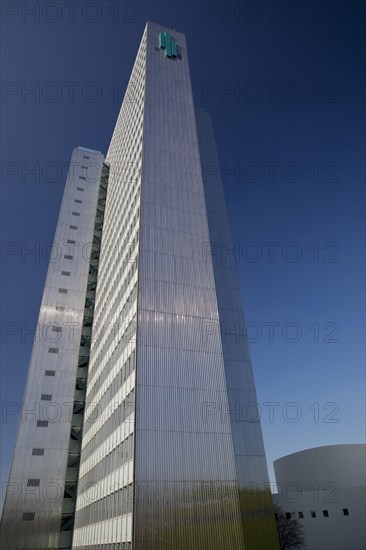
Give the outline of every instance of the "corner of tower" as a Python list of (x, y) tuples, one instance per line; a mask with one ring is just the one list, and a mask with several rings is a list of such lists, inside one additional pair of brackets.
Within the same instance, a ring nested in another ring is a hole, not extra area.
[(100, 151), (91, 149), (92, 148), (88, 148), (81, 146), (75, 146), (77, 147), (73, 148), (81, 151), (88, 152), (93, 154), (102, 155), (104, 158), (104, 154)]
[(179, 35), (183, 35), (184, 36), (183, 32), (171, 27), (152, 21), (150, 21), (150, 20), (146, 22), (145, 28), (150, 29), (154, 29), (154, 28), (161, 31), (166, 31), (171, 33), (175, 33)]

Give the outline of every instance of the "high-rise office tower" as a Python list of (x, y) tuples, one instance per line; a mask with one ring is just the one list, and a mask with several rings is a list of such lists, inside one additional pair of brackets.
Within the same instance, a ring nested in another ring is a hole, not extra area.
[[(73, 248), (58, 261), (50, 264), (39, 322), (47, 336), (34, 344), (26, 390), (22, 414), (2, 519), (3, 539), (13, 549), (72, 548), (80, 550), (195, 550), (278, 549), (277, 535), (272, 509), (260, 422), (255, 413), (256, 397), (235, 266), (231, 253), (231, 241), (210, 116), (206, 112), (194, 109), (185, 36), (156, 24), (147, 23), (106, 159), (99, 153), (79, 148), (74, 151), (55, 239)], [(58, 336), (57, 343), (49, 344), (49, 335)]]

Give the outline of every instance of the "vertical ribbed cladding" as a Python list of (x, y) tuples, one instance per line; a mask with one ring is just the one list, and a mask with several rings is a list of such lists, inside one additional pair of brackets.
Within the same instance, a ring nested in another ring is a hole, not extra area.
[[(144, 30), (142, 41), (144, 44), (144, 72), (143, 76), (144, 82), (144, 88), (142, 114), (141, 150), (140, 186), (139, 195), (139, 208), (138, 231), (139, 236), (137, 258), (138, 263), (140, 266), (141, 250), (141, 214), (143, 206), (141, 202), (141, 196), (143, 184), (142, 172), (142, 168), (144, 160), (144, 130), (145, 126), (144, 122), (146, 94), (147, 53), (147, 44), (148, 22)], [(132, 507), (131, 530), (131, 548), (123, 550), (134, 550), (137, 548), (135, 535), (136, 527), (136, 504), (138, 500), (138, 493), (136, 475), (136, 431), (138, 419), (137, 402), (136, 389), (135, 389), (134, 412), (134, 428), (133, 451), (133, 488), (132, 492), (133, 500)], [(138, 268), (137, 280), (136, 321), (136, 343), (135, 366), (135, 385), (138, 374), (138, 356), (139, 350), (138, 346), (139, 330), (139, 300), (141, 283), (140, 274), (140, 269)]]
[[(220, 414), (220, 407), (228, 408), (223, 352), (218, 325), (219, 315), (212, 264), (203, 255), (210, 238), (208, 227), (185, 38), (183, 34), (148, 22), (141, 203), (138, 311), (138, 334), (136, 380), (135, 489), (133, 549), (138, 550), (173, 549), (180, 550), (202, 550), (242, 549), (244, 545), (236, 479), (236, 471), (230, 423)], [(177, 58), (167, 58), (159, 48), (158, 35), (167, 29), (177, 44)]]
[(133, 487), (134, 464), (136, 333), (140, 193), (145, 75), (146, 31), (142, 39), (113, 135), (106, 159), (110, 166), (107, 198), (100, 257), (87, 390), (84, 429), (82, 445), (73, 547), (83, 550), (91, 548), (101, 550), (117, 542), (120, 550), (130, 549), (132, 541)]
[(58, 549), (71, 549), (74, 524), (81, 449), (86, 394), (88, 367), (89, 367), (90, 347), (92, 339), (92, 331), (97, 283), (100, 252), (109, 172), (109, 166), (103, 162), (101, 173), (93, 236), (89, 254), (89, 271), (81, 336), (74, 399), (72, 407), (72, 417), (66, 474), (58, 545)]
[(219, 322), (224, 360), (230, 415), (238, 485), (240, 492), (240, 503), (245, 545), (247, 550), (277, 549), (279, 544), (273, 510), (262, 434), (257, 405), (257, 400), (245, 328), (245, 323), (237, 274), (235, 250), (232, 242), (220, 169), (210, 113), (196, 108), (196, 119), (211, 245), (211, 249), (206, 252), (212, 256), (219, 313)]

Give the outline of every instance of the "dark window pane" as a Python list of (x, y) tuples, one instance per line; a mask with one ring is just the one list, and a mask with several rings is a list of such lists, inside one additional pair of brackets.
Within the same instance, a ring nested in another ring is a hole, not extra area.
[(37, 456), (43, 456), (44, 454), (44, 449), (40, 448), (33, 448), (32, 453), (32, 455)]
[(52, 399), (52, 395), (48, 394), (41, 394), (41, 400), (46, 401), (51, 401)]
[(39, 487), (40, 483), (40, 479), (28, 479), (27, 484), (28, 487)]
[(21, 520), (24, 521), (33, 521), (35, 516), (35, 513), (33, 512), (26, 512), (22, 514)]

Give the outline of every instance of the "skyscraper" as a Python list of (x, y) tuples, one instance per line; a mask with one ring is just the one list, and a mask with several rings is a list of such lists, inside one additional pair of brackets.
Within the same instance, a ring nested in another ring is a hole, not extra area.
[(278, 545), (259, 419), (247, 411), (257, 403), (234, 261), (230, 254), (231, 241), (210, 116), (206, 112), (194, 109), (185, 36), (156, 24), (147, 23), (106, 158), (99, 152), (78, 148), (74, 150), (54, 242), (72, 248), (49, 267), (39, 322), (44, 337), (34, 344), (21, 419), (2, 520), (3, 541), (15, 549), (65, 548), (111, 550), (132, 548), (136, 550), (275, 549)]

